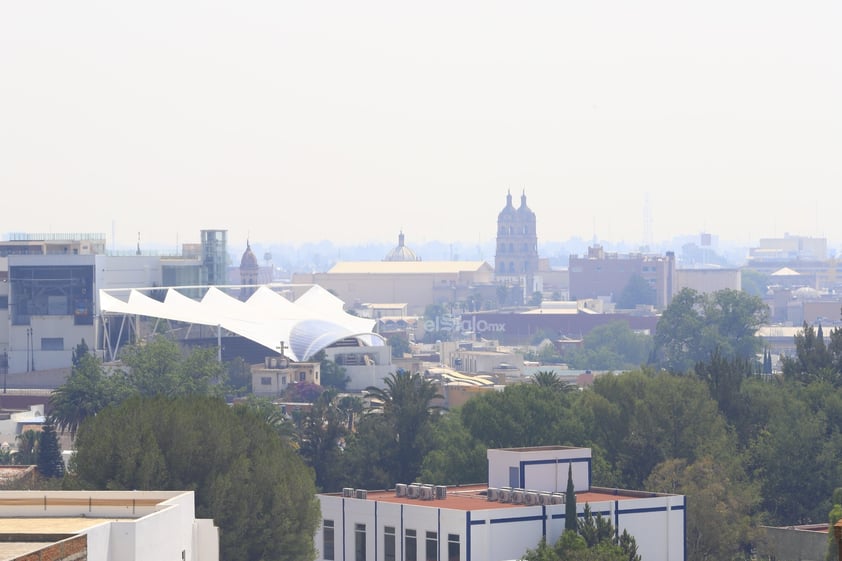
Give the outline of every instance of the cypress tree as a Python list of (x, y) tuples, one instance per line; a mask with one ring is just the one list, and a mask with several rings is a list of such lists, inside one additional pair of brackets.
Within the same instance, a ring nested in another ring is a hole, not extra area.
[(64, 476), (65, 470), (57, 435), (54, 425), (50, 423), (43, 424), (37, 455), (37, 467), (38, 473), (44, 477), (57, 478)]
[(577, 509), (575, 491), (572, 474), (572, 463), (569, 463), (568, 479), (565, 497), (565, 531), (571, 530), (575, 532), (578, 532)]

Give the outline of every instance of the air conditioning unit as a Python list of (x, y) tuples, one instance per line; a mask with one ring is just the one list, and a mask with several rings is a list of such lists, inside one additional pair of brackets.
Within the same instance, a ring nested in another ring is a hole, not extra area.
[(564, 504), (565, 502), (565, 494), (563, 493), (552, 493), (551, 498), (551, 504)]
[(400, 484), (396, 484), (395, 491), (395, 495), (398, 497), (405, 497), (407, 494), (407, 486), (406, 484), (398, 483)]
[(512, 498), (511, 502), (515, 504), (523, 504), (524, 500), (525, 494), (524, 490), (520, 489), (514, 489), (512, 492)]
[(434, 495), (432, 486), (423, 485), (420, 489), (420, 498), (423, 500), (432, 500)]
[(356, 498), (359, 499), (367, 499), (367, 490), (363, 489), (356, 489)]
[(504, 503), (508, 503), (512, 501), (512, 492), (511, 488), (500, 488), (499, 491), (499, 501)]
[(539, 496), (537, 492), (529, 491), (524, 494), (524, 504), (529, 505), (535, 505), (539, 504)]
[(355, 489), (353, 488), (343, 488), (343, 497), (348, 498), (353, 498), (355, 495)]
[(420, 495), (421, 486), (418, 484), (409, 484), (407, 487), (407, 498), (418, 498)]
[(539, 493), (539, 504), (542, 505), (548, 505), (552, 504), (551, 500), (553, 496), (549, 493)]
[(499, 496), (500, 490), (496, 488), (489, 487), (487, 490), (487, 500), (490, 501), (495, 501), (499, 500)]
[(447, 491), (447, 487), (443, 485), (436, 485), (434, 488), (434, 494), (436, 499), (442, 500), (446, 498)]

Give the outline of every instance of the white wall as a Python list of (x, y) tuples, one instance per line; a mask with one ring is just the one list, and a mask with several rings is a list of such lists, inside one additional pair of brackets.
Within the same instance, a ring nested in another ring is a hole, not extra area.
[[(568, 471), (568, 466), (572, 465), (574, 487), (577, 492), (587, 491), (590, 487), (591, 463), (591, 450), (587, 448), (546, 447), (536, 448), (502, 449), (488, 449), (487, 454), (489, 465), (489, 487), (520, 487), (525, 489), (552, 492), (566, 492)], [(517, 471), (518, 485), (510, 485), (510, 473), (513, 469)]]

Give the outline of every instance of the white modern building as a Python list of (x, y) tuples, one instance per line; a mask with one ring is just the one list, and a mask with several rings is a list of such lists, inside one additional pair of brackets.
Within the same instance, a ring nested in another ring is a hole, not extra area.
[(211, 519), (195, 519), (194, 492), (186, 491), (1, 491), (0, 496), (0, 559), (17, 560), (46, 559), (67, 561), (81, 559), (92, 561), (157, 561), (168, 559), (187, 561), (219, 561), (219, 532)]
[(592, 513), (608, 517), (619, 533), (626, 530), (635, 537), (641, 557), (646, 561), (685, 561), (686, 502), (684, 496), (591, 487), (591, 449), (551, 446), (542, 447), (488, 450), (489, 484), (451, 487), (439, 485), (399, 484), (392, 490), (375, 491), (347, 488), (341, 493), (319, 495), (323, 520), (314, 538), (319, 560), (326, 561), (505, 561), (518, 559), (530, 548), (536, 548), (542, 537), (553, 544), (564, 532), (568, 470), (572, 470), (578, 512), (581, 517), (587, 503)]
[[(205, 338), (221, 347), (221, 337), (246, 339), (272, 356), (280, 350), (292, 361), (305, 361), (325, 347), (346, 339), (364, 346), (384, 346), (384, 338), (374, 333), (375, 319), (354, 317), (344, 312), (344, 302), (316, 285), (254, 285), (254, 278), (248, 278), (248, 299), (235, 297), (244, 293), (242, 286), (221, 284), (227, 261), (225, 232), (221, 230), (202, 230), (202, 246), (174, 258), (141, 254), (140, 248), (132, 255), (106, 255), (104, 234), (49, 234), (15, 235), (0, 243), (0, 373), (14, 375), (70, 368), (74, 349), (82, 342), (106, 360), (113, 361), (122, 345), (137, 341), (153, 329), (166, 331), (176, 339), (197, 341)], [(374, 350), (380, 364), (387, 369), (388, 355)], [(372, 377), (383, 378), (379, 370)]]

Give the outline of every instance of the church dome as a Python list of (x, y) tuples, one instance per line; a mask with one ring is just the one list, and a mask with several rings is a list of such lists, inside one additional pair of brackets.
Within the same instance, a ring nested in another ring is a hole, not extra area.
[(414, 251), (405, 245), (403, 232), (400, 232), (398, 240), (398, 245), (391, 250), (389, 252), (384, 259), (384, 261), (420, 261)]
[(520, 206), (517, 210), (519, 215), (528, 217), (533, 218), (535, 217), (535, 213), (527, 206), (525, 191), (521, 197), (521, 202)]
[(246, 269), (259, 269), (259, 264), (257, 258), (253, 252), (251, 248), (249, 243), (247, 241), (247, 247), (241, 259), (240, 268), (241, 270)]
[(516, 210), (512, 204), (512, 198), (510, 190), (507, 194), (507, 203), (498, 216), (498, 221), (506, 219), (512, 219), (516, 214)]

